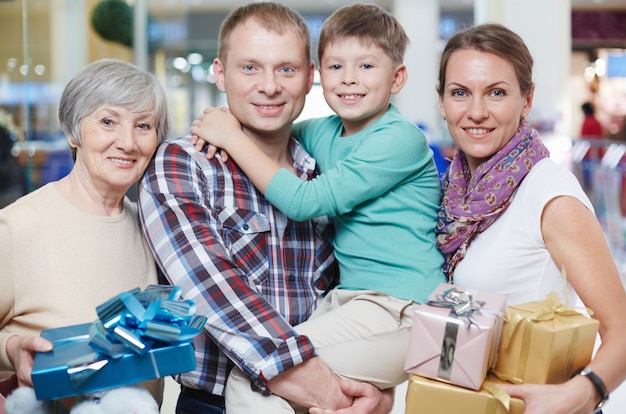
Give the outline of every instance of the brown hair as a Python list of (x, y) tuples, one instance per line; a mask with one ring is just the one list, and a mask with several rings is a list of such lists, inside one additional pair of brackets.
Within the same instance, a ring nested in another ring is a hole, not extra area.
[(358, 3), (340, 8), (333, 13), (324, 23), (321, 30), (318, 43), (318, 57), (320, 61), (328, 44), (338, 39), (349, 38), (355, 38), (381, 48), (391, 58), (394, 65), (402, 64), (409, 40), (403, 28), (394, 16), (381, 7), (373, 4), (366, 4)]
[(513, 64), (522, 93), (527, 94), (531, 92), (533, 85), (532, 75), (533, 59), (526, 45), (520, 36), (504, 26), (499, 24), (483, 24), (459, 32), (450, 38), (445, 47), (440, 61), (438, 90), (439, 96), (443, 95), (445, 87), (445, 76), (448, 62), (453, 53), (460, 50), (474, 49), (482, 52), (494, 54)]
[(310, 60), (311, 52), (311, 36), (307, 24), (299, 14), (293, 10), (280, 4), (272, 2), (256, 2), (241, 6), (233, 10), (225, 19), (222, 23), (220, 28), (218, 44), (218, 56), (222, 62), (225, 62), (229, 46), (230, 35), (234, 31), (236, 27), (250, 19), (254, 19), (258, 23), (265, 29), (282, 35), (288, 31), (292, 31), (296, 34), (300, 36), (305, 43), (307, 60)]

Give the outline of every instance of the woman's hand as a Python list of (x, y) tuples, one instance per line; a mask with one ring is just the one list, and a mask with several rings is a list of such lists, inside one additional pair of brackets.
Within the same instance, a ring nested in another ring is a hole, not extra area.
[(522, 399), (525, 403), (525, 409), (524, 414), (591, 414), (596, 406), (598, 399), (596, 392), (590, 381), (579, 376), (577, 376), (562, 384), (556, 385), (532, 384), (499, 384), (500, 387), (512, 397)]
[(209, 160), (214, 157), (218, 149), (220, 149), (222, 162), (228, 160), (228, 155), (225, 149), (231, 141), (231, 137), (236, 134), (241, 132), (241, 125), (238, 120), (234, 117), (226, 107), (207, 107), (193, 122), (190, 131), (192, 137), (191, 141), (195, 146), (198, 151), (201, 151), (207, 143), (209, 144), (206, 156)]
[(17, 376), (19, 386), (33, 386), (31, 376), (35, 352), (47, 352), (51, 351), (53, 347), (52, 343), (39, 336), (18, 336), (16, 335), (9, 338), (6, 345), (6, 351), (9, 359), (13, 365)]

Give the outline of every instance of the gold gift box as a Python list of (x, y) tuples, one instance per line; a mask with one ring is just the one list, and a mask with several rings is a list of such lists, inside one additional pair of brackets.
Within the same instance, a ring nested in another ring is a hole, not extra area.
[(411, 374), (409, 380), (406, 397), (406, 405), (405, 414), (439, 414), (462, 413), (501, 414), (523, 414), (526, 406), (521, 399), (510, 398), (508, 410), (496, 396), (486, 389), (487, 384), (501, 382), (489, 375), (479, 392), (474, 390)]
[(576, 370), (587, 365), (591, 359), (599, 326), (599, 322), (569, 307), (562, 305), (556, 293), (552, 292), (544, 300), (506, 307), (503, 329), (496, 366), (494, 372), (501, 378), (516, 383), (557, 384), (567, 381)]

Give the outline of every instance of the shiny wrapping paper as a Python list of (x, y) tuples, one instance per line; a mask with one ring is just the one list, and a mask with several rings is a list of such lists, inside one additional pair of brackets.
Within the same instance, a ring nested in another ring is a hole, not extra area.
[(137, 289), (123, 293), (98, 306), (96, 310), (99, 318), (95, 322), (43, 330), (40, 335), (53, 343), (53, 351), (36, 353), (32, 373), (32, 379), (38, 400), (51, 400), (119, 387), (192, 370), (196, 367), (192, 338), (202, 331), (206, 318), (194, 315), (195, 305), (192, 301), (176, 300), (180, 289), (168, 286), (152, 285), (142, 292)]
[[(495, 362), (504, 312), (506, 305), (506, 296), (479, 291), (477, 292), (448, 284), (442, 282), (429, 297), (431, 304), (422, 304), (415, 311), (405, 366), (406, 372), (476, 390), (480, 389), (488, 370)], [(468, 306), (475, 310), (467, 313), (458, 312), (442, 304), (448, 296), (467, 294), (461, 300), (461, 306), (469, 298)]]
[(524, 403), (521, 399), (511, 398), (503, 391), (493, 386), (499, 382), (496, 378), (488, 376), (484, 383), (484, 387), (477, 391), (414, 375), (410, 375), (407, 389), (405, 414), (448, 414), (455, 413), (488, 414), (523, 414), (525, 407)]
[(501, 340), (499, 355), (494, 372), (499, 377), (514, 383), (537, 383), (557, 384), (567, 381), (576, 370), (587, 365), (591, 358), (599, 326), (599, 322), (571, 308), (561, 304), (556, 293), (552, 292), (545, 300), (507, 307)]
[[(189, 342), (173, 345), (159, 346), (141, 355), (129, 352), (116, 359), (107, 359), (107, 363), (101, 366), (97, 364), (100, 360), (89, 345), (89, 323), (42, 331), (42, 336), (54, 343), (54, 351), (37, 354), (32, 374), (32, 378), (36, 395), (39, 400), (51, 400), (128, 385), (195, 369), (194, 347)], [(74, 381), (70, 371), (74, 366), (71, 362), (82, 356), (86, 357), (92, 365), (92, 375), (82, 381)]]

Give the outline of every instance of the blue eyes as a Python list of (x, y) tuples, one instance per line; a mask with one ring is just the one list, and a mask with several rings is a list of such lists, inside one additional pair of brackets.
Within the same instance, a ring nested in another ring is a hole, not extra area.
[[(334, 64), (329, 66), (329, 69), (334, 70), (339, 70), (343, 68), (343, 66), (338, 64)], [(363, 64), (358, 67), (360, 68), (365, 69), (367, 69), (365, 70), (374, 68), (374, 65), (370, 64)]]
[[(286, 66), (279, 69), (278, 72), (285, 74), (290, 74), (295, 72), (295, 69), (291, 67)], [(252, 72), (257, 70), (256, 66), (250, 65), (243, 65), (242, 69), (247, 72)]]
[[(487, 96), (492, 96), (490, 97), (498, 98), (506, 96), (506, 95), (505, 91), (501, 90), (497, 89), (499, 90), (494, 90), (488, 93)], [(466, 97), (469, 95), (466, 91), (460, 90), (454, 90), (451, 92), (451, 96), (454, 97), (461, 98)]]

